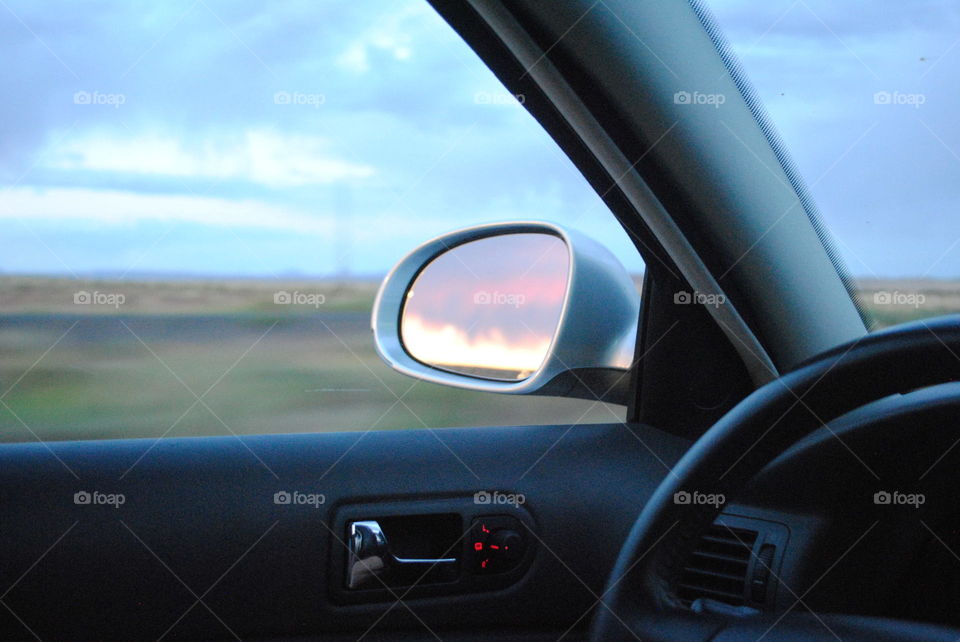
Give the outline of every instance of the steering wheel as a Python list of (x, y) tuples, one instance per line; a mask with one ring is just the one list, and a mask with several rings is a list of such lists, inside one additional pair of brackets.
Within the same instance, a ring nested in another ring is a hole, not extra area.
[(786, 449), (827, 422), (882, 397), (960, 379), (960, 315), (901, 325), (868, 335), (824, 353), (753, 392), (719, 420), (693, 444), (652, 495), (633, 526), (618, 557), (594, 617), (590, 640), (664, 640), (815, 639), (926, 640), (958, 640), (960, 631), (937, 626), (876, 617), (844, 615), (809, 616), (791, 613), (770, 630), (776, 616), (695, 613), (683, 605), (675, 592), (685, 563), (720, 512), (720, 507), (709, 504), (677, 504), (672, 500), (676, 492), (722, 493), (729, 500), (743, 490), (749, 480)]

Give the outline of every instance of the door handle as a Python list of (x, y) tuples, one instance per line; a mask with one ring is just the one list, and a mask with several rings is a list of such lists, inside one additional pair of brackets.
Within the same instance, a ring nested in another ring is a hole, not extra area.
[(377, 520), (365, 520), (350, 523), (348, 540), (347, 579), (348, 588), (381, 587), (381, 582), (372, 582), (375, 578), (385, 576), (393, 570), (404, 568), (444, 566), (458, 563), (456, 558), (412, 558), (398, 557), (392, 553), (385, 534)]

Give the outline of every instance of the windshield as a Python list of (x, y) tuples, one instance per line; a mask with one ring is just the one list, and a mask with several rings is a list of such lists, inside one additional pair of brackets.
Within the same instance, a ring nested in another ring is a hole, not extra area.
[(712, 0), (708, 3), (804, 177), (852, 278), (857, 297), (873, 328), (913, 319), (960, 311), (960, 161), (960, 131), (956, 117), (960, 103), (960, 5), (949, 0), (905, 0), (893, 3), (770, 0), (762, 3), (739, 0)]

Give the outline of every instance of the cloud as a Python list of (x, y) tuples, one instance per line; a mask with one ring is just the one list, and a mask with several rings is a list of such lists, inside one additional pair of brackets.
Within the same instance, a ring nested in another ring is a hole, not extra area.
[(399, 5), (400, 9), (374, 17), (372, 24), (355, 37), (336, 58), (336, 64), (342, 69), (357, 74), (365, 73), (371, 71), (371, 58), (379, 58), (378, 54), (385, 54), (395, 61), (406, 61), (411, 59), (416, 48), (422, 48), (424, 42), (415, 36), (422, 34), (424, 22), (431, 17), (436, 17), (428, 5), (424, 2), (419, 4)]
[(277, 188), (331, 183), (344, 180), (368, 178), (376, 173), (372, 166), (342, 160), (329, 155), (329, 142), (317, 137), (285, 135), (267, 131), (250, 130), (229, 139), (206, 138), (191, 146), (176, 138), (159, 134), (123, 135), (126, 131), (115, 132), (89, 132), (57, 144), (46, 151), (44, 166), (51, 169), (68, 170), (84, 170), (169, 176), (238, 179)]
[[(4, 192), (0, 216), (48, 221), (101, 222), (102, 243), (95, 252), (89, 238), (76, 247), (76, 263), (108, 261), (104, 247), (123, 244), (124, 224), (179, 219), (191, 221), (182, 234), (214, 238), (230, 223), (259, 242), (269, 226), (278, 231), (265, 261), (282, 269), (305, 247), (295, 235), (324, 230), (335, 220), (341, 237), (351, 239), (351, 266), (379, 272), (419, 241), (449, 229), (494, 219), (537, 218), (572, 224), (609, 246), (636, 271), (640, 262), (622, 229), (549, 137), (515, 100), (477, 101), (477, 94), (501, 96), (505, 90), (457, 34), (422, 0), (371, 0), (360, 3), (319, 3), (307, 0), (265, 5), (247, 0), (176, 0), (147, 7), (109, 0), (85, 6), (9, 0), (0, 12), (0, 35), (14, 64), (5, 68), (5, 99), (0, 106), (0, 181), (20, 187)], [(812, 186), (828, 224), (875, 272), (921, 272), (960, 235), (952, 216), (960, 195), (956, 154), (960, 139), (953, 112), (960, 99), (956, 40), (960, 11), (954, 3), (930, 0), (895, 3), (881, 12), (868, 2), (710, 0), (805, 176)], [(924, 109), (909, 111), (874, 105), (873, 94), (880, 90), (925, 93)], [(74, 103), (77, 91), (123, 95), (122, 105)], [(955, 276), (960, 268), (960, 245), (936, 265), (938, 275)], [(221, 269), (224, 258), (195, 252), (194, 270)], [(277, 103), (277, 92), (323, 97), (323, 101)], [(908, 235), (911, 245), (889, 252), (889, 240)], [(47, 244), (55, 233), (53, 223), (39, 232)], [(43, 257), (43, 247), (34, 239), (29, 251)], [(13, 265), (5, 254), (0, 269)]]
[(408, 351), (419, 360), (429, 364), (445, 366), (455, 369), (478, 368), (490, 370), (514, 371), (521, 373), (514, 378), (522, 379), (539, 368), (549, 348), (553, 336), (530, 336), (524, 341), (509, 340), (497, 327), (487, 329), (483, 334), (469, 336), (462, 327), (451, 324), (432, 325), (415, 316), (408, 315), (404, 318), (402, 328), (404, 344)]
[[(362, 3), (322, 3), (294, 0), (270, 6), (248, 0), (176, 0), (147, 7), (109, 0), (85, 6), (6, 0), (12, 13), (0, 9), (0, 33), (15, 64), (5, 69), (5, 100), (0, 103), (0, 180), (10, 187), (0, 200), (5, 235), (22, 241), (18, 261), (8, 251), (0, 259), (0, 269), (58, 270), (43, 245), (48, 245), (78, 270), (110, 270), (123, 248), (147, 246), (173, 222), (183, 221), (140, 266), (148, 270), (187, 269), (196, 273), (255, 269), (236, 247), (253, 244), (267, 269), (320, 273), (333, 267), (332, 255), (348, 255), (350, 270), (380, 274), (420, 241), (454, 228), (495, 219), (522, 218), (574, 221), (604, 242), (616, 242), (636, 259), (630, 240), (549, 137), (507, 92), (457, 34), (422, 0), (366, 0)], [(122, 104), (75, 103), (76, 92), (123, 96)], [(297, 93), (322, 100), (296, 101)], [(285, 91), (291, 99), (284, 103), (275, 98)], [(478, 102), (478, 92), (496, 99)], [(30, 230), (10, 220), (18, 216)]]
[(0, 219), (21, 218), (25, 220), (108, 226), (129, 226), (148, 221), (195, 223), (208, 226), (237, 228), (282, 230), (308, 234), (329, 234), (334, 228), (332, 219), (303, 213), (279, 205), (253, 200), (238, 200), (196, 196), (143, 194), (134, 192), (72, 188), (37, 189), (29, 187), (15, 187), (3, 191), (3, 205), (0, 209)]

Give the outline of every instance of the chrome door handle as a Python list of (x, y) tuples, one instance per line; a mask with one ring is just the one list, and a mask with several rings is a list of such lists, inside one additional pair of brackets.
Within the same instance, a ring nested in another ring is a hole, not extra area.
[(373, 578), (385, 575), (392, 569), (404, 567), (449, 565), (457, 562), (457, 558), (399, 558), (390, 551), (388, 540), (378, 522), (373, 520), (351, 522), (348, 535), (347, 586), (352, 589), (368, 586), (382, 586), (380, 582), (372, 583)]

